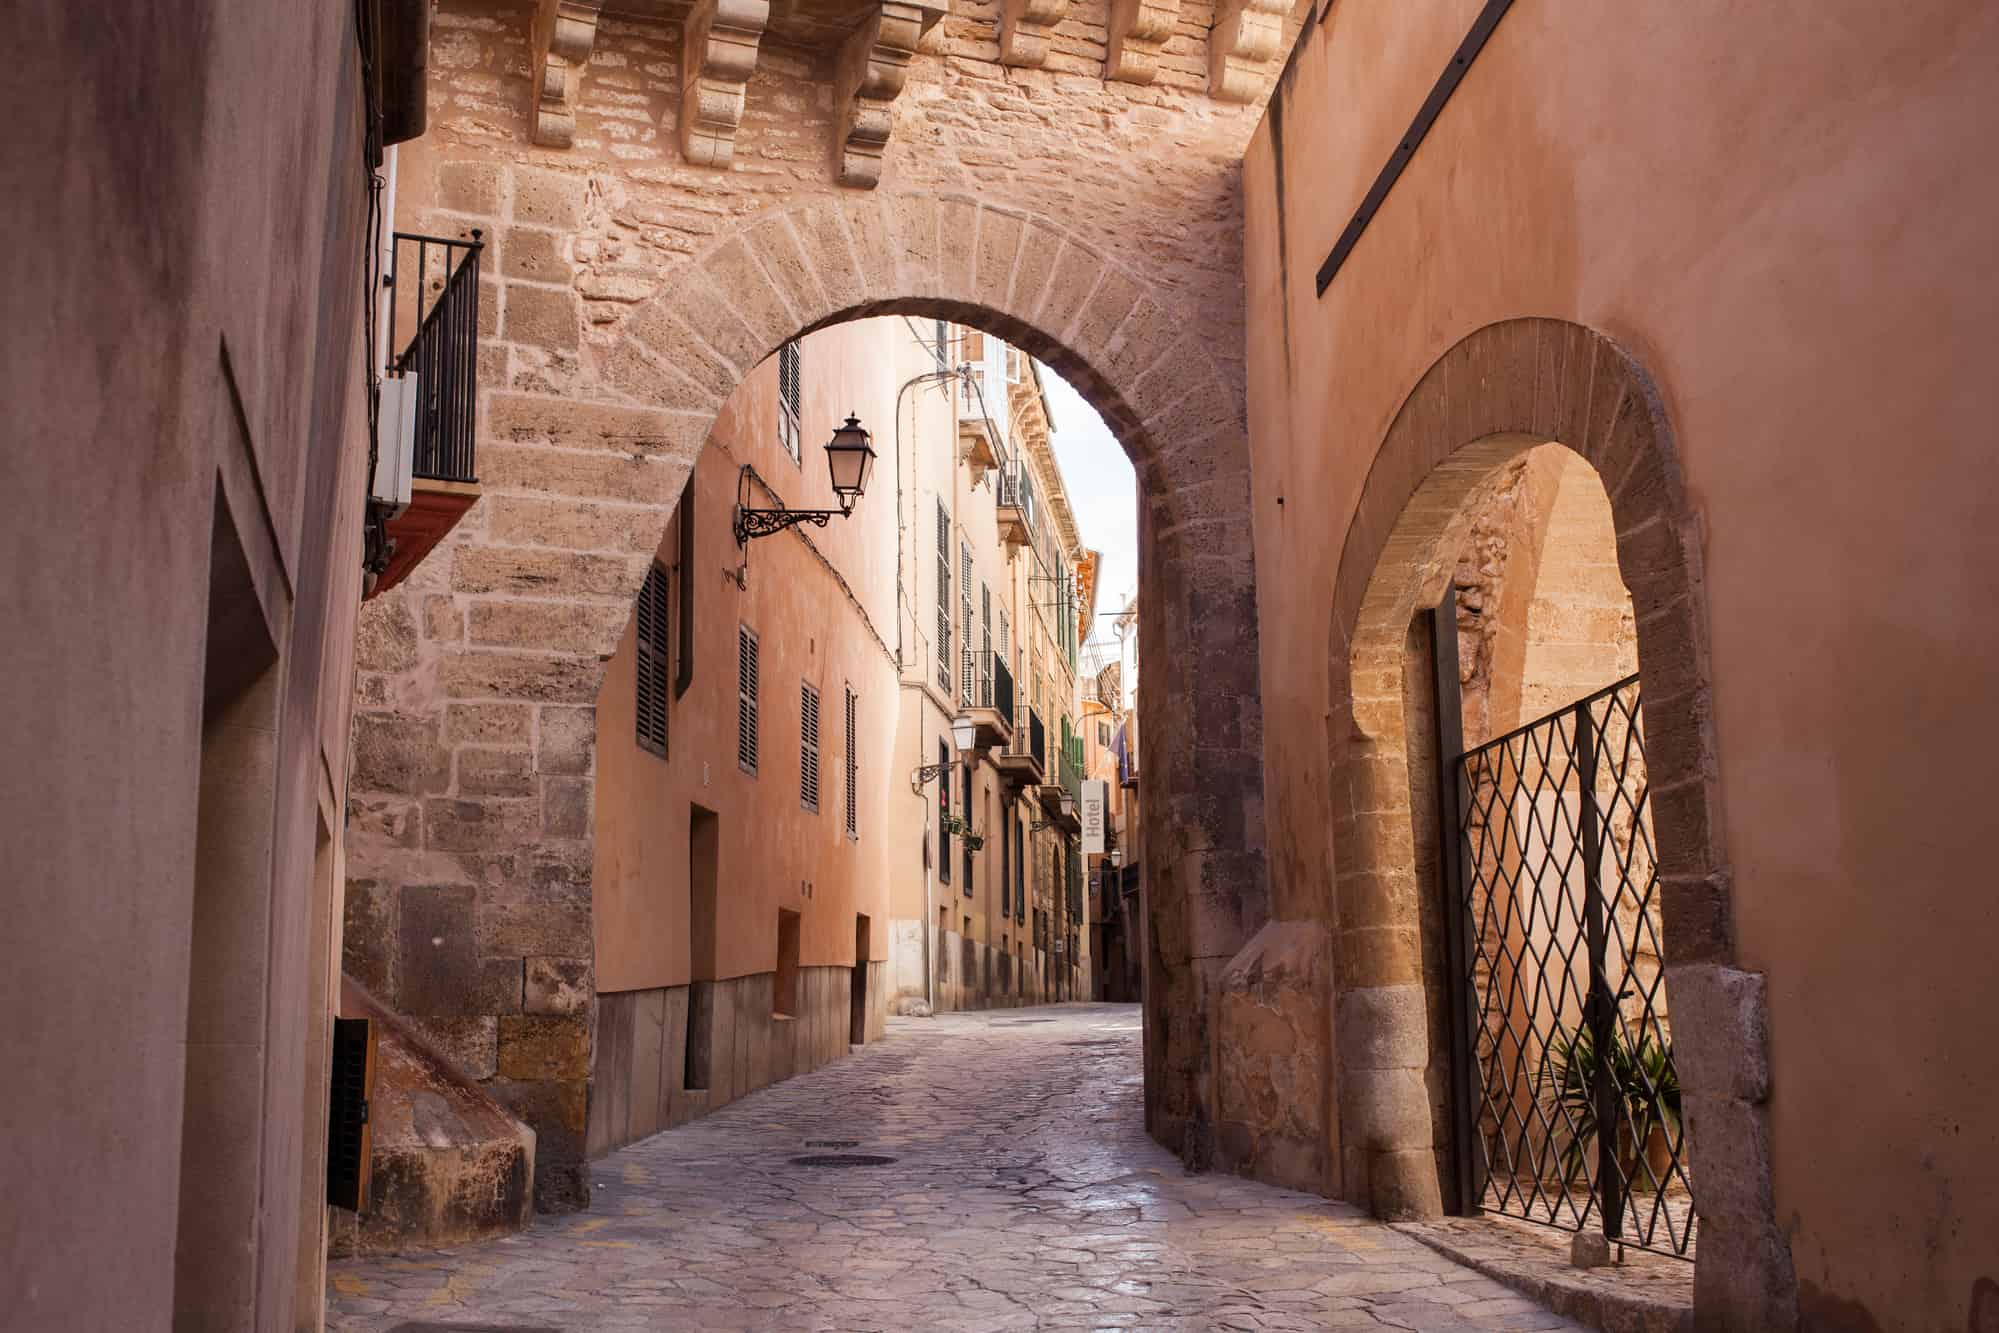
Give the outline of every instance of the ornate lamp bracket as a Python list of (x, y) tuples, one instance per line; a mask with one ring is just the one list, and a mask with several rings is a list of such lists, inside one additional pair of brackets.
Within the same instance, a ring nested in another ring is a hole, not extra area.
[(774, 508), (749, 507), (745, 502), (752, 469), (744, 464), (739, 473), (739, 493), (734, 512), (733, 533), (738, 545), (745, 546), (754, 538), (772, 535), (803, 523), (824, 528), (832, 517), (849, 517), (852, 510), (845, 508), (818, 510), (794, 510), (780, 504)]

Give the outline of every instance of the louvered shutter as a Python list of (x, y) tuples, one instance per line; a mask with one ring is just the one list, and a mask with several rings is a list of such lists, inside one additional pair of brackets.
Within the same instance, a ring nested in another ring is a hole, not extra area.
[(669, 678), (670, 606), (667, 572), (655, 563), (649, 570), (639, 594), (636, 611), (637, 626), (635, 661), (635, 733), (640, 746), (663, 756), (666, 751)]
[(819, 693), (810, 683), (801, 683), (801, 748), (800, 787), (801, 802), (806, 809), (816, 813), (819, 808), (820, 784)]
[(974, 696), (972, 647), (974, 640), (972, 585), (972, 560), (969, 543), (960, 543), (960, 620), (963, 649), (961, 660), (960, 699), (962, 705), (971, 706)]
[(944, 770), (939, 779), (938, 813), (939, 817), (938, 848), (938, 874), (941, 881), (948, 883), (951, 878), (951, 836), (948, 830), (951, 802), (950, 748), (947, 742), (941, 739), (938, 745), (939, 763)]
[(739, 626), (738, 699), (738, 762), (743, 771), (755, 776), (758, 766), (759, 643), (755, 634), (746, 627)]
[(982, 582), (980, 592), (981, 652), (979, 662), (980, 694), (979, 698), (982, 706), (991, 707), (995, 706), (993, 683), (992, 655), (993, 651), (991, 598), (989, 585)]
[(779, 355), (779, 378), (780, 396), (779, 429), (782, 446), (795, 462), (800, 460), (800, 422), (802, 411), (802, 356), (800, 344), (794, 340), (781, 347)]
[(849, 837), (858, 837), (857, 801), (857, 695), (849, 686), (844, 693), (845, 717), (845, 787), (844, 796), (845, 830)]
[(937, 511), (938, 538), (937, 575), (937, 673), (939, 686), (948, 695), (952, 681), (952, 642), (950, 544), (951, 521), (948, 510), (940, 499)]

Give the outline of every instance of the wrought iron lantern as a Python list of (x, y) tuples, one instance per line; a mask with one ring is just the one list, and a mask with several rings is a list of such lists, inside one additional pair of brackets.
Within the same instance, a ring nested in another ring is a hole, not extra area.
[(851, 413), (843, 426), (837, 428), (825, 446), (831, 483), (839, 504), (839, 509), (816, 510), (789, 509), (781, 504), (774, 508), (753, 508), (744, 503), (751, 471), (746, 464), (739, 473), (739, 494), (735, 512), (734, 535), (740, 547), (753, 538), (770, 535), (804, 523), (824, 528), (830, 518), (850, 516), (857, 501), (862, 497), (870, 479), (875, 459), (871, 435)]
[(926, 784), (947, 773), (971, 754), (976, 743), (976, 727), (969, 715), (962, 713), (953, 719), (950, 732), (959, 758), (952, 761), (921, 766), (912, 771), (911, 780), (912, 788), (920, 792)]

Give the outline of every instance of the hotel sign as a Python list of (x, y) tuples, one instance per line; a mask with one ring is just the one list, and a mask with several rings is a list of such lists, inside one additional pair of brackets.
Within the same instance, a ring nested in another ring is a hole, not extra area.
[(1106, 828), (1108, 797), (1108, 783), (1102, 780), (1086, 780), (1081, 783), (1081, 796), (1080, 811), (1082, 827), (1082, 849), (1085, 854), (1103, 854), (1106, 849)]

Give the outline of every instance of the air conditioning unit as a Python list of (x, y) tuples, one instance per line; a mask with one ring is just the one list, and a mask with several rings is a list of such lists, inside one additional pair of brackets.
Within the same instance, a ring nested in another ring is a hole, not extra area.
[(411, 502), (416, 423), (419, 400), (419, 381), (415, 374), (384, 377), (380, 382), (377, 421), (377, 457), (371, 489), (371, 500), (389, 511), (389, 517), (399, 516)]

